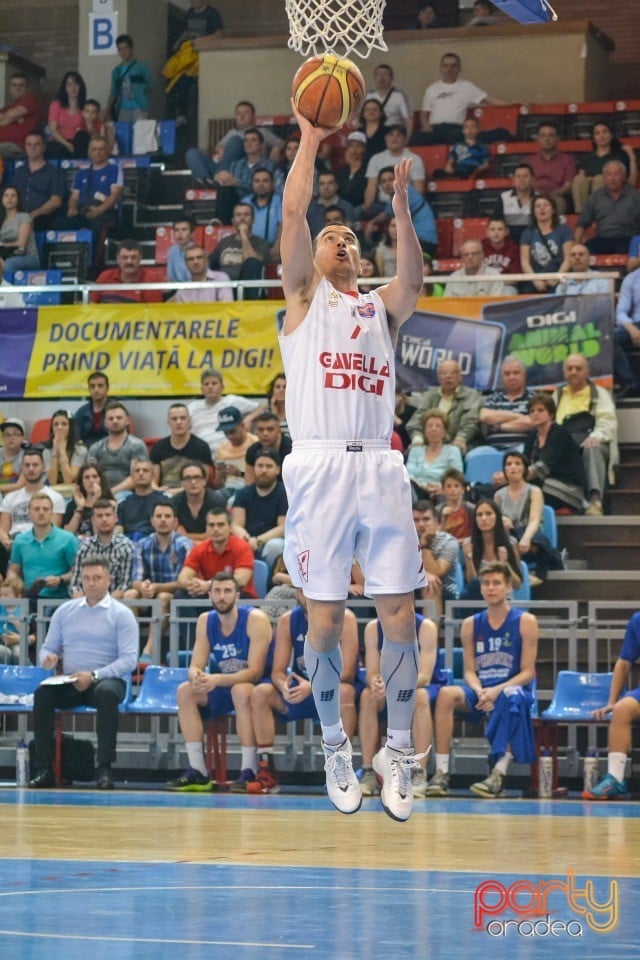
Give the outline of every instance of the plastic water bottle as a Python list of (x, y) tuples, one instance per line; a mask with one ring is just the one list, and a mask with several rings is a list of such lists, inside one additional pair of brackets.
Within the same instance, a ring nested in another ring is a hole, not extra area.
[(16, 750), (16, 787), (27, 787), (29, 779), (29, 751), (24, 741), (21, 741)]
[(553, 760), (549, 749), (543, 749), (538, 762), (538, 796), (542, 799), (552, 798), (553, 766)]
[(583, 790), (591, 792), (598, 782), (598, 759), (594, 749), (589, 748), (584, 758), (583, 765)]

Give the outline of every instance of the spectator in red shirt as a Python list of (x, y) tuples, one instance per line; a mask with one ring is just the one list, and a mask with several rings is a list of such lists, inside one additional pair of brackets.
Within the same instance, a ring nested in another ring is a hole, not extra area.
[(559, 213), (565, 213), (567, 209), (567, 198), (571, 197), (572, 183), (576, 173), (576, 164), (572, 155), (558, 151), (558, 128), (551, 122), (545, 121), (538, 126), (537, 139), (540, 150), (529, 158), (529, 163), (534, 173), (534, 186), (536, 191), (550, 194), (556, 201)]
[(493, 218), (488, 223), (486, 236), (482, 241), (484, 254), (483, 267), (498, 268), (502, 274), (516, 274), (521, 272), (520, 253), (519, 247), (510, 234), (508, 226), (503, 219)]
[(239, 585), (242, 597), (257, 598), (253, 579), (254, 557), (252, 549), (246, 541), (231, 533), (231, 525), (228, 513), (214, 510), (207, 513), (206, 524), (207, 538), (194, 546), (187, 556), (177, 581), (178, 589), (175, 597), (206, 598), (209, 592), (212, 578), (220, 572), (231, 573)]
[[(132, 285), (153, 282), (153, 278), (147, 275), (147, 271), (141, 267), (142, 249), (139, 243), (133, 240), (124, 240), (118, 245), (116, 257), (118, 267), (105, 270), (100, 273), (96, 279), (97, 284), (121, 284)], [(122, 303), (131, 302), (154, 303), (162, 302), (162, 290), (142, 290), (134, 288), (121, 291), (104, 291), (91, 293), (91, 301), (97, 303)]]
[(24, 156), (24, 144), (27, 135), (40, 125), (40, 109), (37, 98), (30, 92), (28, 75), (17, 72), (12, 75), (9, 87), (10, 103), (0, 110), (0, 157), (12, 159)]

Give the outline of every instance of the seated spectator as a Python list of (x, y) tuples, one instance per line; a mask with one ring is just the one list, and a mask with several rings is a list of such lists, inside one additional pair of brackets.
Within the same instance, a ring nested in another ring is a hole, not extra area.
[(95, 502), (93, 510), (93, 525), (95, 534), (81, 541), (71, 575), (70, 592), (73, 597), (82, 596), (83, 586), (82, 570), (87, 559), (98, 558), (107, 564), (111, 575), (110, 593), (113, 598), (122, 599), (131, 585), (134, 549), (130, 540), (117, 530), (118, 519), (114, 503), (110, 500), (100, 499)]
[(14, 292), (8, 292), (13, 290), (12, 284), (3, 275), (3, 269), (4, 265), (0, 256), (0, 310), (5, 309), (10, 309), (21, 308), (25, 306), (24, 298), (21, 294)]
[[(224, 572), (214, 576), (209, 595), (214, 611), (202, 613), (198, 619), (195, 643), (188, 672), (188, 680), (179, 686), (177, 694), (179, 725), (185, 741), (189, 766), (182, 776), (167, 784), (167, 789), (180, 792), (210, 792), (213, 788), (205, 763), (203, 747), (203, 718), (221, 716), (234, 712), (242, 752), (240, 778), (232, 787), (232, 792), (244, 792), (256, 778), (258, 759), (251, 713), (251, 696), (264, 674), (272, 635), (271, 623), (265, 613), (257, 608), (238, 606), (240, 589), (232, 574)], [(207, 673), (211, 655), (215, 658), (218, 672)]]
[(486, 144), (478, 142), (479, 124), (475, 118), (467, 117), (462, 126), (462, 136), (451, 148), (445, 168), (446, 175), (462, 179), (477, 178), (488, 174), (490, 167), (490, 158), (489, 149)]
[(143, 440), (129, 434), (129, 413), (122, 402), (111, 400), (105, 408), (105, 425), (108, 437), (91, 445), (89, 449), (89, 461), (99, 467), (103, 472), (107, 483), (113, 495), (130, 491), (134, 487), (131, 475), (131, 466), (134, 459), (148, 460), (147, 448)]
[(180, 289), (171, 299), (177, 303), (193, 303), (230, 302), (234, 300), (234, 289), (229, 285), (222, 287), (213, 287), (209, 284), (215, 282), (230, 283), (229, 276), (222, 271), (208, 270), (206, 250), (201, 246), (193, 244), (187, 248), (185, 255), (185, 261), (189, 274), (189, 280), (202, 285), (198, 288)]
[[(286, 418), (285, 397), (286, 399), (286, 376), (282, 373), (278, 373), (272, 380), (268, 387), (266, 395), (267, 399), (267, 410), (276, 414), (280, 423), (281, 430), (283, 434), (288, 436), (288, 430)], [(278, 444), (269, 443), (268, 446), (276, 446), (278, 449)], [(258, 418), (254, 417), (254, 421)]]
[(248, 204), (253, 208), (254, 214), (252, 233), (264, 240), (268, 244), (269, 250), (268, 259), (273, 262), (279, 260), (279, 247), (282, 222), (282, 198), (280, 194), (276, 193), (273, 174), (262, 165), (254, 170), (252, 176), (252, 191), (240, 199), (241, 203)]
[(500, 193), (493, 215), (493, 220), (504, 220), (515, 243), (519, 243), (524, 229), (530, 225), (531, 219), (531, 205), (535, 194), (533, 169), (528, 163), (518, 163), (512, 175), (513, 188)]
[[(419, 652), (418, 668), (412, 729), (412, 737), (418, 763), (411, 773), (413, 798), (424, 798), (426, 786), (426, 766), (433, 733), (431, 710), (440, 688), (446, 681), (446, 676), (436, 669), (438, 632), (435, 623), (419, 614), (415, 614), (416, 629)], [(375, 619), (366, 624), (364, 635), (366, 684), (361, 694), (358, 717), (358, 730), (362, 753), (362, 770), (360, 782), (363, 796), (379, 795), (380, 788), (372, 763), (380, 742), (380, 724), (386, 720), (386, 686), (380, 672), (380, 663), (383, 635), (379, 620)]]
[(501, 511), (498, 505), (489, 499), (482, 499), (475, 505), (471, 537), (461, 545), (464, 561), (465, 587), (461, 595), (463, 599), (478, 600), (482, 599), (480, 573), (482, 564), (498, 562), (507, 566), (510, 574), (510, 581), (514, 589), (518, 589), (523, 581), (517, 540), (508, 534), (504, 527)]
[(402, 451), (404, 453), (411, 443), (411, 439), (407, 430), (407, 425), (415, 412), (416, 408), (408, 399), (396, 381), (394, 420), (394, 433), (399, 438)]
[[(279, 791), (279, 779), (274, 760), (275, 718), (286, 723), (304, 719), (319, 720), (304, 657), (304, 648), (308, 626), (307, 603), (301, 590), (296, 590), (298, 606), (280, 616), (277, 627), (270, 682), (255, 684), (251, 696), (251, 715), (258, 751), (258, 769), (256, 779), (245, 786), (248, 794), (273, 794)], [(354, 686), (358, 657), (358, 631), (356, 618), (352, 611), (346, 610), (340, 645), (342, 656), (342, 670), (339, 687), (340, 710), (347, 736), (352, 737), (356, 728), (355, 690)]]
[[(0, 665), (18, 665), (20, 661), (20, 623), (22, 616), (21, 609), (16, 602), (24, 596), (25, 583), (18, 577), (11, 577), (0, 582)], [(35, 645), (36, 635), (30, 632), (27, 637), (29, 646)]]
[(107, 485), (101, 470), (94, 464), (88, 463), (80, 468), (72, 498), (67, 504), (63, 519), (63, 527), (80, 538), (92, 536), (94, 532), (93, 521), (93, 509), (98, 500), (114, 500), (113, 494)]
[(165, 493), (154, 488), (153, 481), (153, 466), (147, 458), (139, 459), (133, 457), (131, 461), (130, 469), (132, 484), (132, 491), (129, 496), (119, 502), (117, 509), (119, 527), (126, 536), (135, 541), (152, 533), (151, 517), (155, 505), (166, 501)]
[(630, 792), (625, 774), (628, 755), (631, 749), (633, 725), (640, 721), (640, 689), (636, 687), (627, 692), (626, 688), (632, 668), (640, 656), (640, 613), (635, 612), (628, 622), (622, 647), (614, 667), (607, 705), (592, 712), (594, 720), (600, 722), (609, 721), (607, 774), (593, 789), (582, 792), (582, 799), (602, 801), (626, 798)]
[(609, 160), (603, 167), (603, 175), (604, 186), (591, 194), (587, 199), (575, 230), (575, 238), (577, 242), (582, 242), (588, 227), (595, 223), (598, 234), (584, 243), (592, 254), (626, 254), (633, 236), (640, 232), (640, 191), (627, 183), (627, 169), (621, 160)]
[(195, 220), (184, 216), (175, 220), (172, 226), (173, 236), (175, 241), (169, 248), (167, 258), (167, 279), (176, 282), (188, 282), (191, 278), (191, 274), (185, 262), (185, 253), (188, 247), (194, 244), (194, 233), (196, 226)]
[(64, 498), (50, 487), (45, 485), (45, 475), (42, 451), (37, 448), (27, 447), (23, 453), (20, 483), (19, 488), (6, 495), (0, 505), (0, 542), (6, 549), (10, 549), (12, 539), (19, 533), (32, 529), (32, 520), (29, 514), (29, 502), (34, 495), (42, 493), (48, 495), (53, 505), (53, 514), (52, 523), (56, 526), (61, 526), (64, 509)]
[(45, 231), (51, 227), (56, 212), (61, 208), (65, 191), (64, 177), (62, 171), (45, 160), (45, 137), (38, 129), (27, 133), (24, 144), (27, 161), (13, 170), (8, 183), (17, 190), (22, 200), (23, 209), (31, 216), (34, 231)]
[(462, 470), (450, 467), (442, 476), (442, 500), (436, 506), (436, 515), (441, 529), (452, 536), (461, 541), (471, 536), (474, 512), (472, 503), (464, 497), (468, 486)]
[(107, 404), (113, 399), (109, 397), (109, 379), (106, 373), (99, 371), (95, 371), (89, 375), (87, 382), (89, 395), (89, 401), (80, 406), (74, 415), (76, 437), (88, 448), (94, 443), (107, 437), (108, 433), (104, 423)]
[(83, 112), (86, 99), (86, 85), (78, 71), (68, 71), (64, 76), (59, 87), (57, 99), (50, 104), (48, 116), (49, 140), (46, 150), (47, 159), (68, 159), (72, 157), (86, 156), (88, 142)]
[[(509, 229), (504, 219), (498, 219), (494, 217), (488, 223), (486, 236), (482, 241), (484, 256), (482, 267), (483, 273), (488, 267), (497, 269), (503, 274), (516, 274), (521, 272), (520, 255), (520, 248), (510, 234)], [(513, 293), (517, 292), (513, 286)]]
[(348, 134), (344, 157), (344, 163), (336, 172), (337, 187), (339, 198), (348, 203), (355, 209), (363, 206), (366, 184), (366, 177), (365, 156), (367, 148), (367, 142), (366, 135), (360, 130), (355, 130)]
[(593, 150), (591, 153), (579, 153), (578, 158), (578, 171), (573, 181), (572, 190), (573, 205), (575, 213), (581, 213), (588, 196), (604, 186), (603, 167), (610, 160), (618, 160), (623, 163), (627, 171), (627, 181), (633, 188), (637, 183), (637, 165), (635, 153), (631, 146), (622, 144), (615, 135), (608, 122), (602, 120), (595, 123), (591, 132), (591, 138)]
[(222, 373), (218, 370), (210, 369), (201, 372), (201, 381), (202, 399), (194, 400), (188, 404), (188, 410), (191, 417), (191, 429), (196, 436), (207, 442), (214, 458), (218, 447), (225, 439), (225, 435), (219, 426), (219, 414), (225, 407), (232, 406), (240, 410), (241, 414), (247, 419), (249, 415), (257, 413), (261, 405), (256, 401), (232, 394), (224, 394), (224, 382)]
[(477, 0), (473, 5), (473, 17), (464, 25), (469, 27), (488, 26), (505, 23), (505, 19), (498, 12), (494, 4), (487, 0)]
[(117, 223), (117, 213), (123, 191), (123, 172), (121, 166), (109, 159), (112, 146), (103, 134), (96, 134), (91, 137), (88, 148), (88, 156), (91, 161), (91, 166), (77, 170), (69, 198), (66, 217), (58, 218), (54, 223), (55, 229), (68, 230), (88, 229), (92, 232), (93, 242), (93, 261), (96, 265), (103, 260), (103, 242), (108, 230)]
[(286, 139), (283, 143), (281, 150), (281, 156), (278, 160), (277, 165), (285, 181), (292, 166), (298, 151), (300, 143), (299, 135), (294, 134)]
[[(376, 230), (384, 229), (393, 215), (393, 201), (395, 173), (393, 166), (381, 168), (378, 178), (379, 191), (377, 200), (363, 212), (363, 217), (368, 218), (363, 230), (365, 240), (369, 243), (373, 240)], [(423, 196), (409, 182), (408, 191), (409, 208), (413, 225), (423, 251), (433, 257), (437, 255), (437, 229), (435, 219), (430, 206)]]
[(439, 528), (435, 505), (429, 500), (421, 500), (414, 505), (414, 522), (416, 522), (416, 514), (420, 514), (416, 525), (418, 532), (422, 558), (427, 577), (427, 584), (422, 591), (422, 600), (434, 600), (438, 616), (443, 614), (444, 601), (458, 599), (458, 591), (456, 580), (456, 570), (459, 559), (460, 548), (458, 541), (455, 537)]
[(85, 123), (87, 135), (87, 140), (85, 152), (83, 156), (87, 156), (88, 147), (91, 137), (95, 134), (105, 135), (113, 148), (113, 141), (112, 132), (105, 125), (100, 118), (101, 110), (101, 106), (99, 101), (93, 98), (88, 98), (86, 101), (82, 111)]
[[(605, 278), (590, 270), (590, 252), (584, 244), (575, 243), (571, 246), (568, 256), (568, 273), (562, 276), (555, 292), (561, 296), (601, 293), (610, 293), (612, 289), (611, 282)], [(591, 276), (583, 279), (572, 279), (572, 273), (591, 273)]]
[(272, 621), (278, 619), (285, 613), (291, 610), (292, 605), (291, 601), (295, 601), (297, 596), (296, 589), (293, 585), (292, 579), (288, 571), (282, 554), (276, 561), (271, 574), (271, 581), (272, 585), (265, 595), (262, 607), (268, 614)]
[(116, 253), (117, 267), (104, 270), (97, 276), (96, 284), (122, 284), (130, 287), (125, 290), (93, 291), (90, 295), (91, 301), (95, 303), (157, 303), (162, 302), (162, 290), (141, 290), (136, 287), (137, 284), (154, 282), (153, 276), (148, 274), (147, 270), (141, 266), (142, 256), (142, 246), (135, 240), (123, 240), (118, 245)]
[(437, 8), (435, 4), (429, 1), (420, 4), (416, 17), (415, 29), (436, 29), (440, 27), (438, 16)]
[[(254, 233), (254, 209), (251, 203), (243, 202), (234, 206), (232, 221), (234, 233), (221, 239), (209, 257), (209, 267), (213, 270), (223, 270), (233, 282), (261, 280), (263, 276), (264, 266), (270, 259), (269, 244), (260, 236)], [(260, 299), (261, 287), (246, 287), (243, 292), (243, 299)]]
[(544, 392), (532, 395), (529, 405), (529, 411), (534, 429), (529, 433), (523, 450), (530, 463), (526, 479), (541, 487), (546, 503), (565, 513), (583, 513), (587, 505), (584, 498), (584, 491), (586, 481), (581, 451), (568, 430), (555, 422), (556, 406), (552, 397)]
[(535, 615), (509, 606), (508, 597), (513, 585), (511, 569), (505, 564), (495, 562), (485, 565), (480, 569), (482, 598), (487, 603), (487, 609), (465, 619), (461, 628), (465, 683), (442, 686), (435, 707), (436, 772), (426, 788), (426, 797), (445, 797), (449, 795), (449, 757), (455, 714), (472, 723), (488, 720), (485, 734), (490, 744), (489, 761), (492, 771), (485, 780), (471, 785), (471, 791), (482, 798), (491, 799), (504, 796), (503, 783), (512, 759), (519, 763), (531, 764), (536, 759), (535, 738), (530, 712), (534, 704), (532, 685), (535, 676), (538, 641), (538, 624)]
[(365, 165), (376, 154), (386, 149), (385, 135), (386, 131), (386, 115), (380, 102), (374, 98), (366, 98), (363, 103), (359, 117), (359, 129), (365, 136), (366, 143), (365, 158)]
[(22, 470), (22, 462), (25, 445), (25, 434), (24, 423), (20, 418), (10, 417), (0, 423), (0, 430), (3, 440), (3, 444), (0, 448), (0, 494), (5, 495), (20, 488), (24, 483), (24, 479), (21, 474)]
[[(177, 587), (178, 576), (192, 545), (190, 540), (176, 532), (177, 518), (175, 505), (170, 501), (155, 503), (151, 516), (152, 533), (136, 542), (134, 549), (134, 559), (130, 585), (124, 595), (125, 599), (158, 599), (161, 603), (161, 615), (164, 621), (168, 617), (171, 603)], [(140, 656), (140, 663), (151, 663), (153, 654), (153, 634), (151, 630)]]
[(587, 515), (602, 515), (604, 494), (608, 480), (615, 482), (615, 470), (619, 461), (617, 436), (618, 426), (615, 407), (609, 392), (591, 381), (588, 361), (581, 353), (569, 354), (563, 364), (563, 373), (567, 385), (555, 389), (553, 396), (556, 407), (555, 421), (568, 430), (581, 451), (586, 478), (585, 491), (589, 504), (585, 511)]
[(43, 684), (37, 688), (34, 698), (34, 733), (36, 773), (28, 784), (30, 788), (48, 788), (56, 785), (52, 769), (55, 720), (55, 708), (94, 707), (97, 712), (96, 726), (98, 742), (97, 761), (97, 789), (112, 789), (114, 784), (111, 766), (116, 758), (116, 742), (119, 716), (118, 705), (124, 698), (126, 691), (125, 677), (134, 669), (138, 655), (139, 629), (133, 612), (109, 595), (110, 571), (105, 560), (87, 557), (82, 570), (83, 596), (62, 605), (54, 612), (45, 641), (40, 651), (40, 665), (49, 670), (64, 662), (64, 671), (77, 677), (76, 682), (54, 686)]
[(483, 398), (478, 391), (462, 384), (462, 371), (457, 360), (444, 360), (439, 363), (437, 369), (438, 387), (431, 388), (421, 397), (419, 406), (407, 425), (407, 429), (414, 445), (423, 441), (424, 420), (426, 411), (439, 407), (447, 416), (448, 430), (452, 443), (460, 448), (462, 454), (466, 453), (467, 447), (473, 444), (479, 433), (479, 412)]
[(616, 320), (614, 330), (614, 378), (619, 387), (616, 398), (621, 399), (639, 394), (640, 388), (628, 354), (630, 350), (640, 348), (640, 272), (638, 268), (624, 278), (621, 287), (616, 309)]
[(307, 211), (307, 220), (312, 238), (315, 238), (325, 225), (325, 213), (328, 208), (338, 207), (341, 212), (341, 221), (347, 225), (352, 225), (355, 218), (354, 210), (351, 204), (341, 198), (338, 193), (338, 184), (336, 174), (330, 171), (318, 173), (316, 194)]
[(425, 411), (423, 429), (424, 443), (409, 448), (406, 464), (415, 497), (419, 499), (434, 498), (440, 495), (442, 491), (441, 479), (444, 471), (452, 467), (463, 470), (463, 461), (459, 447), (447, 441), (447, 415), (437, 408)]
[(16, 270), (30, 270), (39, 268), (39, 259), (31, 217), (28, 213), (22, 211), (21, 199), (16, 187), (8, 186), (2, 190), (0, 197), (0, 256), (3, 260), (3, 273), (13, 274)]
[(149, 455), (153, 468), (153, 481), (156, 487), (171, 496), (182, 491), (181, 478), (183, 467), (188, 463), (197, 462), (208, 468), (213, 465), (210, 448), (206, 442), (191, 433), (191, 418), (186, 404), (177, 402), (170, 405), (166, 421), (170, 430), (170, 435), (161, 439), (152, 447)]
[(206, 539), (206, 519), (209, 512), (225, 512), (226, 508), (227, 497), (223, 493), (210, 489), (207, 485), (207, 469), (200, 462), (186, 462), (181, 469), (181, 481), (182, 491), (174, 495), (171, 501), (176, 510), (178, 522), (177, 533), (197, 542)]
[(406, 158), (411, 160), (411, 183), (418, 194), (424, 195), (426, 184), (426, 172), (422, 159), (407, 147), (408, 140), (406, 127), (402, 124), (396, 124), (385, 126), (385, 142), (386, 148), (382, 151), (373, 155), (368, 162), (366, 172), (367, 183), (364, 204), (367, 209), (372, 207), (376, 200), (386, 204), (388, 197), (383, 191), (379, 179), (382, 170), (386, 168), (393, 168), (401, 159)]
[[(524, 443), (528, 433), (533, 427), (529, 412), (529, 402), (532, 394), (527, 385), (527, 372), (525, 364), (516, 357), (508, 356), (503, 360), (501, 368), (502, 389), (494, 391), (483, 399), (479, 415), (484, 441), (487, 445), (500, 449), (506, 449)], [(493, 476), (493, 483), (504, 483), (506, 478)]]
[(241, 157), (231, 162), (228, 170), (219, 170), (214, 174), (213, 181), (217, 189), (216, 206), (216, 216), (225, 223), (230, 222), (235, 204), (254, 190), (253, 175), (259, 170), (266, 170), (272, 175), (273, 191), (281, 196), (284, 184), (284, 175), (275, 162), (266, 155), (265, 139), (261, 130), (256, 127), (249, 127), (243, 134), (244, 153)]
[(71, 494), (70, 488), (76, 481), (81, 467), (87, 463), (88, 451), (82, 441), (75, 442), (75, 422), (67, 410), (57, 410), (52, 414), (49, 439), (43, 453), (43, 457), (48, 483), (55, 489), (61, 487), (60, 491), (65, 497)]
[(54, 521), (54, 505), (49, 495), (43, 490), (31, 496), (28, 506), (28, 512), (31, 528), (17, 534), (12, 542), (8, 578), (17, 577), (25, 582), (27, 595), (32, 599), (68, 597), (68, 587), (74, 562), (78, 548), (77, 538), (71, 533), (61, 529)]
[(37, 98), (30, 89), (30, 82), (27, 74), (20, 72), (14, 72), (9, 82), (8, 103), (0, 109), (0, 157), (8, 159), (14, 159), (24, 156), (25, 139), (30, 132), (40, 126), (40, 109)]
[[(463, 266), (450, 274), (446, 284), (444, 293), (445, 297), (496, 296), (501, 296), (505, 294), (505, 285), (500, 281), (490, 278), (500, 276), (501, 270), (497, 268), (484, 266), (485, 251), (482, 242), (478, 240), (469, 239), (463, 243), (460, 252)], [(484, 278), (473, 281), (466, 282), (460, 278), (480, 276)]]
[(231, 511), (231, 515), (234, 532), (248, 543), (257, 558), (264, 560), (271, 570), (284, 549), (284, 525), (288, 506), (286, 493), (280, 477), (280, 459), (277, 451), (265, 447), (258, 452), (254, 464), (255, 481), (236, 493)]
[(424, 94), (420, 118), (421, 129), (413, 135), (412, 142), (416, 144), (453, 143), (460, 139), (464, 123), (469, 107), (488, 104), (498, 106), (506, 105), (507, 101), (492, 96), (470, 81), (460, 78), (461, 68), (461, 58), (455, 53), (445, 53), (440, 60), (440, 69), (441, 79), (429, 85)]
[(119, 122), (134, 122), (148, 117), (149, 107), (149, 91), (155, 84), (155, 77), (148, 65), (134, 57), (134, 40), (129, 34), (120, 34), (116, 39), (116, 49), (121, 62), (112, 69), (110, 91), (105, 111), (104, 119), (112, 119)]
[(231, 494), (245, 487), (246, 454), (249, 448), (258, 441), (254, 434), (249, 432), (243, 422), (241, 410), (234, 406), (228, 406), (220, 411), (218, 420), (219, 428), (227, 437), (217, 448), (215, 458), (216, 475), (220, 472), (224, 480), (226, 491)]
[(182, 597), (198, 598), (208, 596), (212, 583), (212, 579), (218, 573), (231, 572), (243, 596), (255, 599), (257, 596), (253, 580), (254, 558), (251, 548), (244, 540), (232, 533), (229, 517), (225, 510), (214, 510), (208, 512), (206, 520), (206, 538), (201, 543), (196, 543), (187, 556), (178, 578), (178, 587)]
[(531, 587), (537, 587), (545, 580), (549, 569), (554, 570), (563, 570), (564, 566), (560, 553), (556, 550), (542, 530), (544, 499), (540, 488), (526, 481), (529, 466), (529, 462), (525, 455), (517, 451), (507, 451), (504, 456), (502, 473), (507, 483), (495, 492), (494, 499), (500, 508), (505, 530), (517, 539), (520, 556), (525, 559), (530, 570), (529, 579)]
[(373, 71), (374, 89), (366, 92), (366, 99), (378, 99), (384, 111), (387, 125), (399, 123), (406, 127), (408, 137), (410, 138), (413, 130), (413, 111), (406, 93), (394, 86), (394, 72), (390, 64), (377, 64)]
[[(223, 136), (214, 149), (211, 159), (197, 149), (191, 148), (185, 153), (185, 160), (195, 179), (202, 184), (213, 184), (216, 174), (222, 170), (229, 171), (233, 161), (241, 159), (244, 155), (244, 134), (247, 129), (256, 127), (255, 105), (248, 101), (240, 101), (234, 108), (235, 125)], [(271, 159), (281, 146), (282, 142), (267, 125), (259, 127)]]
[[(549, 194), (538, 194), (533, 200), (530, 226), (523, 231), (520, 240), (521, 264), (523, 273), (532, 274), (565, 272), (568, 267), (568, 258), (573, 241), (572, 231), (567, 225), (559, 223), (557, 201)], [(530, 286), (533, 292), (547, 293), (555, 290), (556, 280), (533, 280)]]
[(386, 231), (381, 240), (378, 244), (375, 251), (375, 262), (377, 275), (381, 277), (392, 277), (396, 275), (397, 261), (397, 230), (396, 219), (392, 216), (387, 223)]
[(573, 180), (576, 174), (576, 166), (573, 156), (558, 150), (559, 135), (557, 126), (552, 121), (544, 121), (539, 125), (537, 133), (538, 152), (529, 156), (529, 162), (534, 174), (534, 187), (536, 192), (551, 196), (554, 201), (558, 213), (567, 213), (567, 206), (571, 193)]
[(290, 437), (282, 433), (278, 416), (269, 410), (265, 410), (255, 416), (252, 422), (252, 430), (259, 440), (247, 450), (245, 457), (245, 480), (248, 485), (255, 482), (255, 474), (254, 469), (257, 456), (263, 448), (274, 450), (278, 456), (279, 464), (281, 466), (285, 458), (292, 450), (292, 442)]

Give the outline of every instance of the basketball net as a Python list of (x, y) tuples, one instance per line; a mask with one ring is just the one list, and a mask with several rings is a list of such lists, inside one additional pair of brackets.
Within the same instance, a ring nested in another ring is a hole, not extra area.
[(345, 57), (354, 52), (365, 60), (374, 48), (384, 51), (388, 49), (383, 39), (382, 16), (387, 0), (285, 0), (290, 31), (289, 48), (305, 57), (330, 53), (340, 57)]

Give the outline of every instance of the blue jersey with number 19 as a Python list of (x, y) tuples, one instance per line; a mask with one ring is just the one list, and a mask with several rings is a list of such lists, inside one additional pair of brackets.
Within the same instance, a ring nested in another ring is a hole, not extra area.
[(516, 608), (511, 608), (501, 626), (494, 630), (489, 623), (487, 610), (474, 615), (474, 630), (473, 634), (475, 670), (483, 687), (490, 687), (503, 683), (520, 672), (521, 664), (522, 640), (520, 630), (520, 621), (523, 611)]

